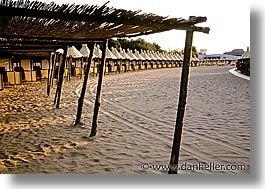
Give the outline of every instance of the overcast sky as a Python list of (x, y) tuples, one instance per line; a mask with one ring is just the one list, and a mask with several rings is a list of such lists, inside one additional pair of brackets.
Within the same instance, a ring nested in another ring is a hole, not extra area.
[[(223, 53), (227, 51), (230, 51), (236, 48), (241, 48), (245, 50), (250, 44), (250, 0), (218, 0), (220, 1), (212, 0), (175, 0), (110, 0), (109, 6), (119, 8), (135, 10), (141, 10), (145, 13), (154, 13), (158, 15), (165, 16), (188, 19), (189, 16), (206, 16), (208, 19), (206, 23), (200, 24), (200, 26), (206, 26), (210, 27), (210, 34), (196, 33), (195, 32), (193, 44), (198, 50), (203, 49), (207, 49), (209, 53)], [(171, 49), (172, 50), (179, 48), (183, 50), (185, 42), (185, 31), (172, 30), (174, 31), (171, 31), (142, 37), (147, 41), (157, 43), (165, 50)], [(94, 4), (102, 5), (108, 1), (106, 0), (54, 0), (56, 3)], [(51, 2), (52, 0), (42, 0), (40, 1)]]

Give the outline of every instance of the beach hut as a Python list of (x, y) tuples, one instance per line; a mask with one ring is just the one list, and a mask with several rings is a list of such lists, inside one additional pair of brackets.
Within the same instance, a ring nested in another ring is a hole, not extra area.
[[(93, 75), (97, 75), (98, 73), (98, 68), (100, 63), (100, 59), (102, 56), (102, 51), (100, 50), (100, 46), (98, 45), (97, 44), (93, 52), (91, 65), (90, 68), (90, 73)], [(89, 49), (87, 44), (82, 44), (82, 46), (79, 52), (81, 53), (84, 58), (84, 68), (82, 68), (82, 73), (84, 73), (87, 67), (90, 53), (90, 49)]]
[(147, 55), (145, 50), (141, 49), (140, 54), (145, 60), (144, 61), (145, 69), (151, 69), (152, 67), (151, 62), (151, 58)]
[(4, 84), (3, 73), (0, 72), (0, 91), (4, 89)]
[(200, 60), (197, 56), (194, 57), (195, 61), (195, 66), (200, 66), (201, 61)]
[(107, 46), (106, 55), (106, 64), (108, 68), (108, 72), (111, 73), (117, 73), (118, 69), (117, 60), (118, 58), (110, 51), (108, 47)]
[(168, 52), (163, 52), (163, 55), (166, 59), (166, 68), (171, 67), (171, 63), (172, 59), (169, 55)]
[(88, 58), (90, 54), (90, 51), (87, 45), (88, 44), (83, 44), (80, 46), (82, 46), (80, 50), (79, 51), (82, 55), (83, 58), (81, 62), (81, 69), (80, 73), (81, 71), (80, 75), (81, 77), (84, 73), (84, 68), (87, 66), (88, 62)]
[[(127, 54), (130, 58), (130, 63), (128, 67), (125, 69), (128, 71), (132, 71), (136, 69), (136, 66), (138, 59), (134, 54), (132, 50), (128, 49), (127, 50)], [(138, 65), (137, 68), (138, 70)]]
[(141, 56), (141, 55), (137, 49), (136, 48), (134, 54), (138, 59), (138, 63), (137, 61), (138, 65), (138, 69), (142, 70), (145, 69), (145, 65), (143, 63), (145, 60), (145, 58)]
[[(3, 90), (4, 89), (4, 85), (7, 81), (7, 77), (6, 73), (9, 63), (9, 59), (0, 59), (0, 90)], [(5, 76), (5, 80), (4, 78)]]
[(7, 71), (9, 67), (9, 59), (0, 59), (0, 90), (3, 90), (4, 88), (4, 84), (7, 83), (8, 79), (7, 81)]
[(61, 65), (60, 61), (62, 58), (60, 57), (64, 54), (64, 50), (61, 48), (60, 48), (56, 50), (55, 53), (57, 56), (55, 56), (54, 64), (53, 69), (53, 77), (54, 79), (58, 79), (59, 75), (60, 67), (60, 63)]
[(250, 59), (251, 55), (250, 48), (248, 47), (246, 52), (242, 54), (242, 56), (237, 60), (236, 64), (237, 70), (238, 70), (243, 74), (248, 75), (246, 76), (250, 76)]
[(123, 69), (122, 64), (122, 60), (126, 59), (120, 54), (116, 48), (112, 47), (111, 50), (112, 54), (117, 58), (116, 61), (117, 69), (119, 73), (120, 73), (126, 69)]
[(176, 64), (177, 60), (176, 55), (175, 57), (173, 52), (169, 52), (169, 53), (168, 57), (169, 56), (171, 60), (171, 65), (169, 66), (173, 67), (176, 67)]
[(41, 79), (48, 79), (49, 75), (49, 70), (51, 66), (50, 63), (51, 62), (47, 59), (42, 59), (41, 62)]
[(153, 52), (153, 56), (156, 58), (155, 65), (156, 63), (156, 68), (160, 69), (161, 67), (162, 69), (162, 59), (159, 55), (159, 52)]
[(50, 62), (47, 58), (39, 56), (35, 56), (33, 57), (29, 57), (19, 58), (15, 63), (13, 62), (15, 64), (15, 68), (14, 69), (18, 70), (21, 74), (21, 80), (24, 81), (30, 81), (32, 82), (43, 79), (48, 79), (48, 74), (50, 66)]
[(21, 83), (24, 78), (24, 70), (22, 66), (21, 68), (21, 62), (19, 58), (12, 57), (10, 60), (11, 64), (11, 66), (9, 67), (11, 67), (10, 71), (7, 71), (7, 76), (8, 84), (11, 85), (21, 84)]
[(168, 68), (172, 66), (171, 63), (172, 65), (171, 60), (172, 62), (172, 57), (170, 57), (168, 52), (164, 52), (163, 54), (166, 59), (166, 67)]
[[(111, 72), (112, 66), (114, 66), (114, 60), (118, 59), (117, 58), (116, 56), (112, 54), (112, 53), (109, 49), (108, 47), (106, 50), (106, 64), (104, 72), (104, 74)], [(97, 45), (95, 51), (94, 56), (95, 58), (93, 59), (97, 61), (94, 61), (96, 64), (94, 68), (98, 68), (100, 64), (99, 61), (101, 57), (102, 59), (102, 51), (100, 49), (100, 45)], [(117, 70), (117, 67), (116, 68)]]
[(167, 67), (166, 60), (167, 62), (167, 58), (164, 56), (163, 52), (158, 52), (158, 55), (161, 59), (161, 66), (158, 67), (165, 68)]
[(190, 66), (193, 67), (195, 66), (195, 59), (193, 55), (191, 58), (191, 61)]
[(151, 52), (152, 51), (147, 50), (146, 53), (146, 54), (150, 59), (151, 68), (154, 69), (158, 68), (157, 67), (156, 60), (158, 59), (154, 56), (153, 55)]
[(65, 71), (65, 75), (70, 81), (70, 77), (73, 76), (80, 76), (82, 72), (82, 59), (83, 55), (77, 50), (75, 46), (72, 46), (67, 49), (67, 60), (68, 64), (66, 64)]
[(179, 67), (180, 65), (180, 63), (182, 60), (178, 53), (176, 52), (172, 54), (172, 56), (174, 59), (175, 60), (174, 65), (175, 63), (174, 67)]
[(179, 67), (182, 67), (183, 66), (184, 58), (184, 54), (183, 53), (179, 53), (180, 60), (179, 63)]
[(11, 71), (10, 64), (11, 66), (10, 62), (10, 58), (2, 58), (4, 59), (0, 59), (0, 73), (2, 76), (2, 81), (3, 87), (4, 89), (4, 85), (8, 84), (7, 72), (10, 71)]
[(102, 57), (102, 51), (100, 50), (100, 46), (98, 45), (97, 44), (94, 50), (93, 61), (94, 64), (92, 64), (90, 70), (91, 68), (90, 72), (94, 75), (98, 75), (99, 71), (100, 60)]
[(121, 56), (123, 56), (124, 59), (123, 60), (122, 67), (124, 68), (122, 68), (125, 72), (129, 70), (128, 69), (130, 66), (130, 62), (132, 58), (125, 52), (125, 49), (120, 48), (120, 51), (119, 52)]

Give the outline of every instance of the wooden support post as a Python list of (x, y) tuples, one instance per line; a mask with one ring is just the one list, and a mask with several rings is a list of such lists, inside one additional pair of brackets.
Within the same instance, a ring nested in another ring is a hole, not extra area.
[(55, 53), (53, 59), (52, 65), (52, 69), (50, 81), (50, 85), (53, 86), (55, 72), (56, 66), (57, 53)]
[(32, 67), (33, 63), (32, 64), (33, 60), (31, 59), (30, 59), (30, 65), (31, 79), (31, 83), (33, 80), (33, 74), (32, 76), (33, 66)]
[[(80, 79), (82, 78), (82, 75), (83, 75), (83, 71), (82, 71), (83, 70), (83, 65), (84, 65), (84, 57), (81, 58), (81, 66), (80, 67), (82, 67), (80, 68)], [(90, 67), (91, 67), (91, 63), (90, 63)], [(92, 62), (92, 59), (91, 59), (91, 62)], [(89, 60), (87, 60), (88, 62)], [(94, 48), (93, 48), (94, 49)], [(92, 58), (93, 58), (93, 57)]]
[(72, 66), (72, 56), (70, 56), (68, 60), (68, 64), (67, 75), (67, 80), (70, 81), (71, 80)]
[(49, 97), (50, 94), (51, 80), (53, 65), (53, 61), (55, 54), (53, 53), (51, 53), (50, 56), (49, 64), (48, 73), (47, 88), (47, 94)]
[(64, 50), (64, 53), (61, 65), (60, 66), (59, 80), (57, 84), (57, 93), (56, 97), (57, 95), (56, 104), (56, 108), (59, 108), (61, 95), (61, 91), (63, 82), (64, 73), (67, 54), (67, 46)]
[(95, 43), (93, 43), (92, 45), (91, 43), (89, 58), (88, 56), (88, 61), (87, 66), (85, 72), (83, 85), (82, 89), (78, 102), (78, 107), (77, 111), (76, 120), (74, 125), (76, 125), (81, 124), (80, 120), (81, 120), (82, 109), (85, 95), (87, 83), (89, 75), (91, 65), (93, 57), (95, 47)]
[(101, 102), (102, 87), (104, 75), (106, 59), (106, 56), (108, 44), (108, 39), (106, 39), (105, 42), (102, 52), (101, 64), (100, 65), (99, 75), (98, 82), (97, 91), (94, 108), (94, 112), (93, 116), (92, 127), (90, 137), (91, 137), (95, 136), (97, 132), (98, 118), (99, 110)]
[(118, 64), (119, 66), (119, 70), (118, 71), (120, 75), (122, 68), (122, 58)]
[[(62, 60), (62, 56), (64, 55), (60, 54), (59, 57), (59, 65), (56, 77), (56, 85), (58, 86), (59, 78), (59, 74), (61, 69)], [(56, 88), (56, 89), (54, 101), (54, 106), (56, 103), (58, 92), (58, 87)]]
[(168, 173), (171, 174), (177, 174), (178, 170), (177, 169), (178, 164), (180, 147), (182, 134), (184, 120), (184, 116), (186, 107), (186, 103), (188, 91), (188, 87), (189, 69), (191, 58), (191, 50), (193, 38), (193, 31), (186, 31), (186, 38), (184, 54), (184, 59), (183, 63), (181, 80), (180, 89), (179, 99), (177, 116), (176, 121), (175, 130), (172, 149), (170, 162), (170, 166), (171, 168)]

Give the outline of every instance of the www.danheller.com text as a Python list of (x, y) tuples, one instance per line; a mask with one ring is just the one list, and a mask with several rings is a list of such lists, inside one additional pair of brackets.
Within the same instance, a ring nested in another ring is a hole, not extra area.
[(195, 164), (187, 163), (187, 162), (180, 164), (177, 165), (165, 164), (149, 163), (145, 162), (140, 165), (140, 169), (143, 171), (170, 171), (168, 170), (177, 171), (243, 171), (248, 169), (247, 165), (243, 164), (219, 164), (214, 162), (204, 163), (200, 162)]

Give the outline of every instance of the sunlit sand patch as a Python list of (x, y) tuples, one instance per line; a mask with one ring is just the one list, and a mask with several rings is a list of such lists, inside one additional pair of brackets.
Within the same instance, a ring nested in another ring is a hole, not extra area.
[(3, 171), (7, 171), (7, 168), (3, 162), (5, 160), (0, 160), (0, 171), (2, 172)]

